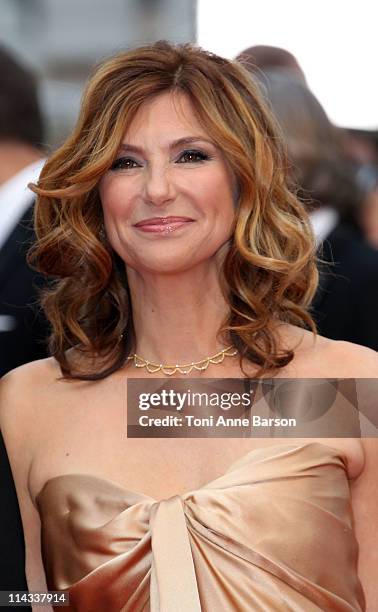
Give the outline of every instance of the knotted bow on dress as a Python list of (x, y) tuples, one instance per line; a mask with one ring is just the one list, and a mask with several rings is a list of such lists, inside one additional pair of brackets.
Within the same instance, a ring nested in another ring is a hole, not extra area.
[(159, 501), (140, 493), (129, 491), (110, 481), (86, 474), (66, 474), (49, 479), (37, 497), (42, 527), (42, 552), (49, 590), (68, 590), (71, 604), (66, 610), (82, 612), (294, 612), (357, 612), (365, 610), (364, 596), (357, 572), (358, 548), (352, 526), (352, 513), (345, 455), (341, 451), (319, 443), (296, 445), (286, 444), (255, 449), (231, 465), (224, 475), (196, 490)]

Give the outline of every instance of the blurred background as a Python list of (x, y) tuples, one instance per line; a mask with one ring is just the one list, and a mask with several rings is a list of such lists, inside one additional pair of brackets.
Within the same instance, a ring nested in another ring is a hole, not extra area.
[(40, 86), (39, 91), (41, 105), (46, 119), (47, 133), (47, 142), (52, 145), (58, 144), (72, 127), (78, 112), (83, 86), (94, 66), (105, 57), (127, 47), (131, 47), (163, 38), (177, 42), (194, 41), (196, 37), (196, 15), (197, 3), (193, 0), (63, 0), (0, 0), (0, 43), (16, 53), (19, 58), (37, 73)]
[(1, 0), (0, 43), (13, 51), (37, 72), (40, 82), (40, 97), (48, 122), (48, 138), (51, 143), (58, 141), (70, 128), (76, 116), (83, 84), (93, 66), (104, 57), (125, 47), (164, 38), (177, 42), (196, 41), (203, 47), (232, 59), (245, 48), (254, 45), (269, 45), (287, 49), (296, 57), (306, 76), (308, 84), (320, 101), (332, 121), (339, 126), (369, 133), (364, 136), (377, 138), (378, 122), (378, 82), (375, 76), (377, 49), (373, 0), (361, 0), (357, 3), (339, 0), (311, 2), (267, 0), (263, 3), (249, 0), (168, 0), (47, 0)]
[[(373, 0), (346, 1), (250, 0), (0, 0), (0, 376), (16, 366), (49, 355), (46, 344), (50, 327), (38, 305), (38, 285), (44, 283), (26, 263), (27, 246), (35, 239), (32, 220), (35, 201), (26, 184), (37, 180), (46, 156), (66, 138), (76, 120), (84, 84), (96, 64), (117, 51), (162, 39), (174, 42), (196, 42), (206, 49), (231, 59), (237, 58), (260, 83), (261, 91), (278, 123), (290, 159), (290, 177), (307, 207), (316, 237), (319, 257), (331, 265), (319, 263), (320, 284), (311, 309), (321, 335), (338, 340), (346, 340), (378, 350), (378, 90), (376, 74), (377, 46), (375, 7)], [(16, 495), (4, 446), (0, 435), (1, 542), (0, 585), (2, 589), (25, 590), (24, 545)]]

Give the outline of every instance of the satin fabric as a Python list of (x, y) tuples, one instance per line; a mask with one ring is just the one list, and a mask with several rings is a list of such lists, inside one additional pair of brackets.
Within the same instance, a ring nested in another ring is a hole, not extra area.
[(353, 530), (349, 483), (344, 452), (319, 443), (308, 443), (301, 445), (285, 444), (252, 450), (230, 466), (224, 475), (195, 490), (158, 501), (148, 496), (125, 489), (110, 481), (85, 474), (65, 474), (48, 480), (36, 498), (42, 525), (42, 553), (49, 590), (69, 590), (70, 606), (64, 610), (84, 612), (268, 612), (353, 612), (366, 610), (364, 596), (357, 572), (358, 547)]

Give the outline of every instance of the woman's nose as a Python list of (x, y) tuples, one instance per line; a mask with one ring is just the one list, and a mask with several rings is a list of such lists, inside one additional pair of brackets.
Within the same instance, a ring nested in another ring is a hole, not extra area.
[(145, 197), (148, 202), (153, 204), (156, 206), (160, 206), (168, 203), (174, 199), (175, 193), (175, 189), (167, 167), (159, 167), (149, 168), (146, 173), (145, 184)]

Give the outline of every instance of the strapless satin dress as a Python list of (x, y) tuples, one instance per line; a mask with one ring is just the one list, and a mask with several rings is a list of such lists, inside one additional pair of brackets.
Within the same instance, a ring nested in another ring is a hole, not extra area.
[(286, 444), (253, 450), (231, 465), (224, 475), (195, 490), (158, 501), (148, 496), (125, 489), (110, 481), (87, 474), (66, 474), (49, 479), (36, 497), (42, 525), (42, 554), (49, 590), (69, 590), (71, 606), (57, 609), (84, 612), (300, 612), (355, 612), (365, 610), (364, 594), (357, 573), (358, 546), (355, 538), (345, 455), (341, 451), (319, 443)]

